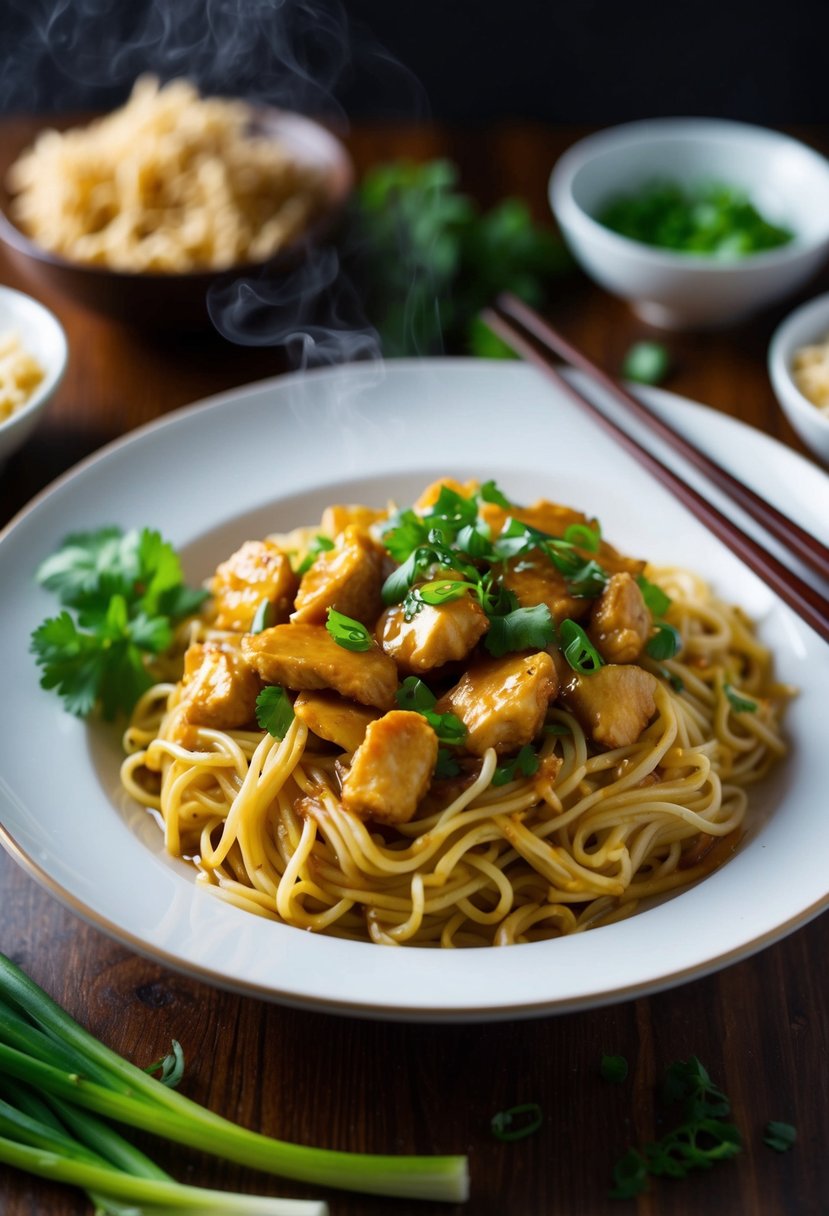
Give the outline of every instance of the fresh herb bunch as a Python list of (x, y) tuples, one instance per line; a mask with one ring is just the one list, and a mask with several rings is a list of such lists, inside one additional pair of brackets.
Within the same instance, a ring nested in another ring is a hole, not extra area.
[(478, 319), (478, 313), (499, 291), (510, 290), (534, 307), (544, 306), (552, 285), (570, 265), (569, 255), (553, 230), (536, 226), (524, 201), (508, 198), (486, 213), (458, 189), (459, 171), (450, 161), (443, 159), (423, 163), (395, 162), (373, 168), (360, 183), (351, 212), (346, 239), (349, 268), (369, 318), (379, 332), (386, 357), (444, 353), (469, 353), (501, 358), (512, 354)]
[(84, 717), (97, 708), (107, 720), (131, 710), (140, 695), (154, 682), (147, 662), (167, 650), (172, 643), (174, 626), (196, 612), (208, 593), (185, 586), (179, 556), (158, 532), (147, 528), (125, 532), (113, 525), (92, 532), (72, 534), (38, 569), (37, 582), (57, 596), (64, 609), (57, 616), (46, 619), (32, 634), (31, 649), (42, 669), (41, 686), (57, 690), (69, 712)]

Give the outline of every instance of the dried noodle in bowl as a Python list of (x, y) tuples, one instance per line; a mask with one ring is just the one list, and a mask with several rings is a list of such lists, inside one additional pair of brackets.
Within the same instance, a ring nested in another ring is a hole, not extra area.
[(13, 196), (10, 218), (38, 245), (69, 260), (131, 272), (179, 273), (266, 261), (299, 236), (324, 202), (321, 175), (315, 167), (297, 160), (271, 136), (255, 132), (255, 111), (243, 101), (201, 97), (191, 83), (180, 79), (161, 86), (155, 78), (139, 78), (126, 105), (84, 127), (44, 131), (10, 168), (7, 184)]

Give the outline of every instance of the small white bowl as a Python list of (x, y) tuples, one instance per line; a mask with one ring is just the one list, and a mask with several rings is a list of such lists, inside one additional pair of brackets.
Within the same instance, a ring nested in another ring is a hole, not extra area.
[(0, 287), (0, 333), (15, 331), (19, 337), (21, 346), (39, 362), (44, 369), (45, 375), (28, 400), (0, 424), (0, 465), (27, 439), (39, 421), (46, 406), (61, 380), (66, 367), (68, 348), (64, 330), (54, 315), (32, 297), (7, 287)]
[[(787, 135), (748, 124), (715, 119), (671, 118), (628, 123), (590, 136), (569, 148), (553, 167), (548, 197), (564, 238), (585, 271), (600, 285), (628, 302), (647, 323), (675, 329), (715, 327), (738, 321), (802, 287), (829, 256), (829, 160)], [(655, 179), (670, 180), (687, 187), (714, 182), (743, 190), (765, 218), (793, 229), (794, 239), (784, 246), (729, 260), (705, 255), (691, 255), (649, 246), (611, 231), (593, 217), (615, 196), (635, 191)]]
[(779, 326), (773, 334), (768, 353), (768, 369), (773, 388), (783, 411), (794, 429), (803, 441), (820, 460), (829, 465), (829, 414), (819, 408), (806, 397), (796, 385), (792, 370), (794, 354), (803, 346), (826, 342), (829, 338), (829, 292), (816, 298), (794, 310)]

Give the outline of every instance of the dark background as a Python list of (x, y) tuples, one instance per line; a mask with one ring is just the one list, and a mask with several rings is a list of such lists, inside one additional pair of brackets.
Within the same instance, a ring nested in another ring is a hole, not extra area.
[(799, 0), (767, 6), (722, 2), (648, 4), (615, 0), (373, 0), (81, 0), (0, 0), (0, 110), (8, 112), (108, 107), (124, 98), (137, 74), (150, 70), (165, 78), (188, 74), (207, 91), (241, 94), (342, 120), (436, 118), (467, 125), (516, 118), (553, 122), (603, 124), (661, 114), (717, 115), (774, 125), (826, 122), (829, 117), (829, 1)]

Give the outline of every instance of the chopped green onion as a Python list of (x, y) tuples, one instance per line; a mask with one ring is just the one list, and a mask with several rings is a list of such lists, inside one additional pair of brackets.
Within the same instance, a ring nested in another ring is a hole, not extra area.
[(628, 1075), (629, 1067), (627, 1059), (623, 1056), (619, 1055), (603, 1054), (600, 1066), (600, 1074), (603, 1080), (613, 1083), (621, 1083), (625, 1081)]
[(681, 649), (682, 639), (679, 630), (663, 621), (655, 621), (656, 631), (649, 639), (645, 648), (647, 654), (658, 662), (673, 658)]
[(339, 612), (330, 606), (327, 611), (326, 629), (335, 642), (346, 650), (357, 652), (364, 652), (370, 650), (374, 645), (374, 641), (369, 631), (362, 623)]
[(499, 1140), (507, 1142), (516, 1141), (526, 1138), (534, 1133), (542, 1126), (543, 1120), (542, 1109), (538, 1103), (532, 1102), (513, 1106), (507, 1110), (498, 1112), (492, 1117), (490, 1125), (493, 1136)]
[(594, 674), (603, 664), (603, 660), (583, 629), (577, 622), (567, 617), (558, 627), (559, 642), (563, 656), (573, 670), (584, 675)]
[(318, 534), (309, 541), (305, 556), (296, 570), (296, 574), (300, 576), (304, 575), (311, 567), (320, 553), (333, 550), (335, 548), (335, 544), (333, 540), (324, 534)]
[(175, 1087), (181, 1080), (184, 1070), (184, 1055), (180, 1043), (174, 1039), (169, 1053), (151, 1065), (146, 1067), (144, 1071), (150, 1074), (157, 1073), (159, 1081), (163, 1084)]
[(766, 1124), (764, 1131), (764, 1143), (779, 1152), (785, 1152), (792, 1148), (796, 1141), (797, 1134), (794, 1126), (788, 1123), (775, 1121), (771, 1121)]
[(747, 698), (743, 696), (733, 689), (730, 683), (724, 681), (723, 688), (724, 695), (735, 712), (740, 713), (755, 713), (759, 709), (758, 704), (755, 700)]
[(642, 594), (646, 606), (654, 618), (663, 618), (670, 606), (671, 600), (665, 591), (656, 584), (648, 580), (644, 575), (640, 574), (636, 580), (638, 586)]
[(656, 385), (666, 378), (670, 364), (670, 359), (667, 349), (663, 344), (651, 341), (641, 341), (632, 345), (625, 356), (622, 366), (622, 374), (624, 378), (640, 383)]
[(599, 552), (601, 537), (600, 529), (584, 524), (574, 523), (567, 526), (563, 538), (565, 542), (586, 549), (590, 552)]
[(273, 624), (274, 612), (274, 606), (268, 598), (264, 598), (260, 601), (253, 618), (250, 630), (250, 634), (258, 634)]

